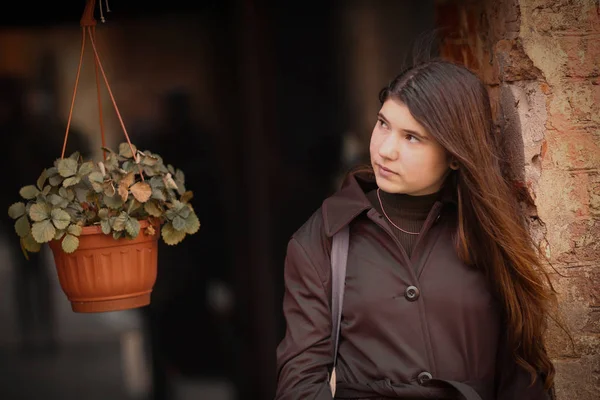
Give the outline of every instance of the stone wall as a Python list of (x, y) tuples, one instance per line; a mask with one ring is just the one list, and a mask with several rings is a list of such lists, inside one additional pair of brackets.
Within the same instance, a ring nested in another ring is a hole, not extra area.
[(600, 230), (600, 25), (600, 7), (597, 0), (527, 0), (439, 1), (436, 6), (437, 26), (443, 29), (442, 57), (463, 62), (479, 73), (489, 87), (498, 130), (508, 146), (507, 165), (515, 178), (529, 193), (528, 209), (534, 239), (545, 248), (554, 269), (548, 267), (559, 295), (562, 317), (574, 340), (574, 346), (565, 333), (552, 323), (549, 335), (549, 350), (557, 368), (557, 394), (559, 399), (591, 400), (600, 398)]

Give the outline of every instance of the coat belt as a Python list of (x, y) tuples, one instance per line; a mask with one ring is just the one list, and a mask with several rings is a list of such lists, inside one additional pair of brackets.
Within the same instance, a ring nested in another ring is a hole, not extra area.
[(367, 399), (384, 398), (410, 400), (415, 399), (424, 399), (455, 400), (459, 399), (466, 400), (484, 400), (475, 389), (476, 387), (482, 394), (492, 389), (488, 382), (478, 381), (460, 382), (456, 381), (439, 379), (431, 379), (422, 384), (391, 383), (389, 379), (362, 384), (338, 382), (336, 385), (336, 394), (335, 399)]

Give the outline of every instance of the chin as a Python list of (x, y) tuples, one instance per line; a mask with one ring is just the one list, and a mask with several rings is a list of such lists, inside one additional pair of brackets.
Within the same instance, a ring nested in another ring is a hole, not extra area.
[(385, 192), (390, 193), (403, 193), (404, 189), (402, 185), (392, 182), (384, 178), (382, 178), (378, 176), (376, 176), (376, 180), (377, 184), (378, 187)]

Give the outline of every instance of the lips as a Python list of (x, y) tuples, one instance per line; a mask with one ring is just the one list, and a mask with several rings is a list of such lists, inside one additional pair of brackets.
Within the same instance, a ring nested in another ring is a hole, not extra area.
[(385, 172), (383, 173), (392, 174), (396, 174), (395, 172), (379, 164), (377, 164), (381, 171)]

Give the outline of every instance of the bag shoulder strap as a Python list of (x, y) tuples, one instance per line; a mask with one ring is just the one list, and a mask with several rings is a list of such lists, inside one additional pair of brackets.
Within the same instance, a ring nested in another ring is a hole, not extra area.
[(341, 317), (345, 285), (346, 269), (348, 255), (349, 241), (349, 225), (347, 225), (339, 231), (333, 236), (333, 240), (331, 254), (332, 280), (332, 337), (334, 345), (334, 354), (333, 369), (336, 365), (339, 341)]

